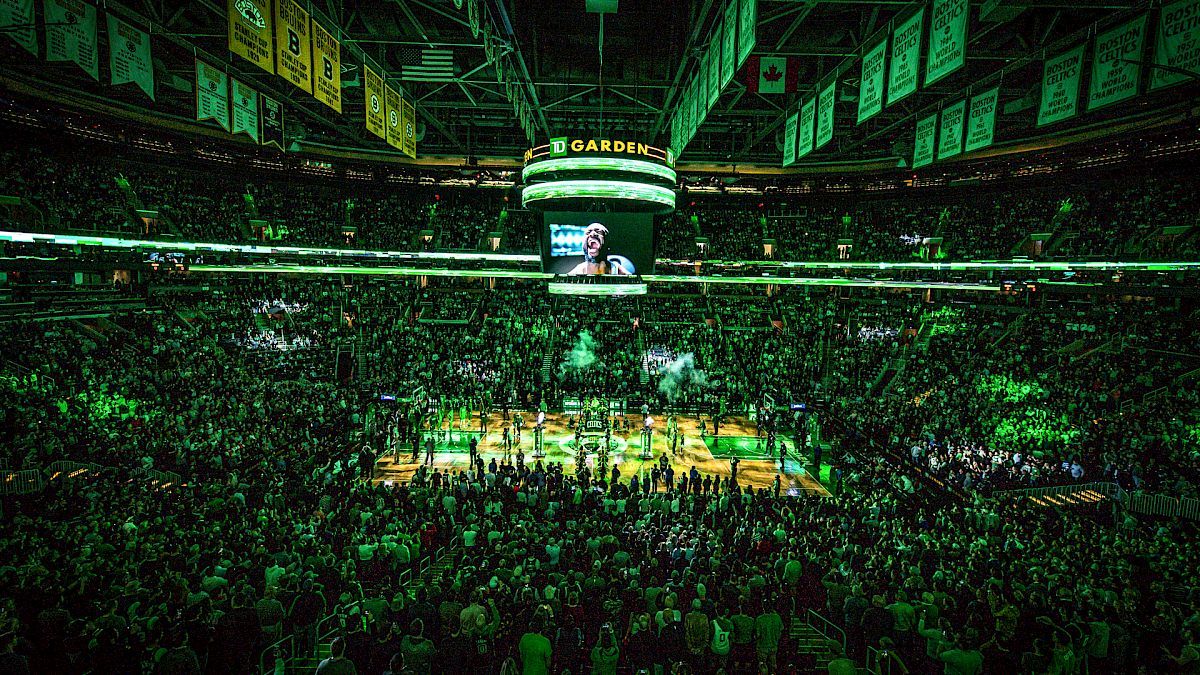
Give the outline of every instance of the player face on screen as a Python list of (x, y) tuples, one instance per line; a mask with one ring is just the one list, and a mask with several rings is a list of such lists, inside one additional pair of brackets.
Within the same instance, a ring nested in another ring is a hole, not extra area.
[(584, 259), (569, 272), (570, 275), (630, 275), (629, 271), (619, 263), (609, 259), (607, 254), (606, 239), (609, 232), (608, 228), (598, 222), (593, 222), (585, 228), (583, 248)]

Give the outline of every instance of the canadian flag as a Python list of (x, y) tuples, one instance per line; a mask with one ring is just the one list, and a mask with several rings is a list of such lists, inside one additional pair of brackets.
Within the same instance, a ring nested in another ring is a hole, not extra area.
[(761, 94), (780, 94), (797, 91), (800, 67), (798, 58), (778, 56), (752, 56), (747, 59), (744, 82), (750, 91)]

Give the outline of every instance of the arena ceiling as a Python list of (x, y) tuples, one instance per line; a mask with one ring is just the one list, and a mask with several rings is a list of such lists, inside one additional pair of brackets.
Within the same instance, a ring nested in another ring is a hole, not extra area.
[[(451, 0), (312, 0), (312, 9), (340, 27), (343, 40), (343, 115), (333, 114), (308, 95), (228, 53), (225, 1), (122, 0), (106, 2), (105, 9), (153, 31), (159, 97), (153, 104), (135, 93), (98, 85), (69, 64), (40, 63), (16, 52), (8, 55), (4, 83), (32, 85), (44, 94), (84, 105), (93, 100), (183, 123), (194, 114), (193, 59), (197, 54), (227, 65), (230, 73), (287, 102), (288, 137), (306, 148), (389, 149), (364, 130), (361, 64), (365, 55), (389, 71), (389, 79), (415, 99), (419, 119), (418, 152), (423, 157), (442, 156), (453, 162), (519, 157), (533, 140), (539, 143), (554, 135), (589, 134), (636, 139), (664, 146), (670, 144), (668, 120), (723, 8), (725, 0), (619, 0), (615, 14), (590, 13), (584, 1), (480, 0), (479, 33), (473, 27), (469, 1)], [(802, 160), (803, 166), (899, 163), (911, 153), (914, 119), (967, 94), (971, 86), (1000, 84), (1002, 104), (997, 125), (997, 149), (1046, 147), (1063, 129), (1038, 130), (1034, 125), (1044, 52), (1086, 37), (1095, 26), (1115, 22), (1145, 7), (1127, 0), (972, 0), (966, 68), (856, 125), (858, 67), (854, 57), (915, 4), (901, 0), (758, 0), (757, 56), (788, 56), (797, 90), (783, 94), (754, 94), (741, 73), (735, 76), (680, 159), (687, 163), (780, 165), (784, 119), (820, 80), (835, 74), (840, 82), (833, 142)], [(1116, 129), (1118, 122), (1140, 128), (1191, 116), (1197, 86), (1193, 83), (1076, 119), (1069, 131)], [(450, 56), (451, 75), (440, 82), (406, 76), (403, 66), (418, 62), (426, 49)], [(515, 97), (531, 102), (528, 139), (511, 101)], [(508, 83), (498, 84), (497, 63)]]

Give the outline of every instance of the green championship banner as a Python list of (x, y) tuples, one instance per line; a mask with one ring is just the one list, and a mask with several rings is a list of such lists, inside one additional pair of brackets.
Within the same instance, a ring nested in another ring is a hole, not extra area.
[(740, 12), (738, 27), (738, 49), (737, 68), (741, 67), (754, 49), (756, 42), (757, 0), (739, 0)]
[(720, 41), (714, 37), (706, 53), (705, 60), (707, 64), (706, 70), (708, 79), (707, 84), (708, 97), (706, 110), (710, 110), (714, 106), (718, 99), (721, 91), (721, 64)]
[(1097, 35), (1094, 45), (1091, 79), (1089, 85), (1088, 108), (1090, 110), (1131, 98), (1138, 95), (1148, 16), (1144, 15)]
[(398, 150), (404, 151), (403, 134), (401, 124), (401, 95), (391, 87), (385, 84), (385, 105), (387, 125), (385, 139), (387, 143)]
[(280, 150), (284, 150), (284, 122), (282, 106), (280, 102), (261, 93), (259, 97), (261, 105), (261, 141), (263, 145), (274, 145)]
[(694, 136), (701, 125), (707, 112), (706, 108), (707, 100), (706, 84), (702, 78), (697, 77), (693, 79), (692, 88), (692, 98), (691, 136)]
[(272, 45), (273, 26), (270, 0), (228, 0), (227, 7), (228, 31), (228, 45), (231, 52), (251, 62), (270, 73), (275, 73)]
[(969, 108), (965, 146), (965, 151), (969, 152), (993, 145), (995, 124), (998, 101), (999, 88), (997, 87), (972, 97)]
[(53, 62), (70, 61), (76, 64), (95, 80), (99, 81), (97, 22), (97, 8), (79, 0), (44, 0), (44, 11), (46, 38), (46, 59)]
[(949, 158), (962, 153), (964, 120), (966, 101), (964, 100), (942, 109), (937, 154), (939, 160)]
[(814, 149), (819, 149), (832, 140), (834, 128), (834, 107), (836, 100), (836, 86), (837, 80), (835, 76), (819, 94), (816, 128), (816, 141)]
[(1156, 89), (1177, 84), (1189, 80), (1187, 73), (1200, 75), (1200, 0), (1183, 0), (1162, 6), (1159, 17), (1159, 25), (1156, 38), (1154, 60), (1156, 65), (1179, 69), (1187, 72), (1174, 72), (1159, 68), (1151, 69), (1150, 89)]
[(222, 69), (212, 66), (197, 59), (195, 63), (196, 73), (196, 121), (214, 120), (226, 131), (230, 130), (229, 90), (228, 77)]
[(106, 17), (109, 39), (109, 60), (111, 85), (134, 83), (153, 101), (155, 97), (153, 67), (149, 34), (138, 29), (116, 18), (113, 14), (109, 13)]
[(232, 79), (232, 134), (244, 133), (256, 142), (260, 142), (259, 125), (259, 111), (258, 92), (236, 79)]
[(737, 0), (729, 0), (725, 8), (723, 24), (723, 32), (721, 33), (722, 49), (721, 88), (724, 89), (732, 79), (737, 69), (737, 45), (736, 41), (738, 18), (738, 5)]
[(1043, 74), (1042, 93), (1037, 122), (1038, 127), (1071, 118), (1077, 113), (1081, 72), (1085, 45), (1081, 44), (1079, 46), (1045, 61)]
[(312, 37), (312, 49), (314, 69), (313, 80), (313, 94), (315, 98), (339, 113), (342, 113), (341, 90), (341, 67), (340, 44), (336, 38), (317, 22), (313, 21), (311, 25)]
[(276, 0), (275, 11), (275, 20), (277, 71), (280, 76), (307, 93), (312, 93), (310, 19), (308, 12), (293, 0)]
[(815, 115), (816, 107), (816, 99), (810, 98), (802, 104), (798, 125), (796, 158), (801, 158), (811, 153), (813, 149)]
[(891, 105), (908, 95), (916, 91), (919, 65), (924, 10), (922, 9), (897, 27), (893, 32), (890, 65), (887, 89), (887, 105)]
[(386, 139), (386, 114), (384, 101), (383, 78), (364, 63), (363, 69), (364, 73), (365, 123), (367, 130), (379, 138)]
[(929, 36), (929, 48), (926, 65), (925, 86), (932, 84), (965, 65), (965, 56), (969, 10), (967, 0), (933, 0)]
[(919, 121), (916, 126), (914, 144), (912, 168), (916, 169), (928, 165), (933, 161), (937, 127), (937, 114), (935, 113)]
[(34, 0), (0, 0), (0, 34), (4, 34), (11, 38), (15, 43), (36, 57), (38, 53), (38, 35), (36, 30)]
[(402, 144), (402, 152), (412, 158), (416, 158), (416, 115), (414, 105), (406, 99), (401, 99)]
[(887, 40), (883, 39), (863, 56), (861, 72), (857, 118), (857, 123), (860, 124), (882, 110)]
[(795, 159), (796, 141), (798, 118), (798, 113), (794, 113), (786, 119), (784, 140), (783, 147), (783, 157), (782, 166), (787, 167), (794, 163)]

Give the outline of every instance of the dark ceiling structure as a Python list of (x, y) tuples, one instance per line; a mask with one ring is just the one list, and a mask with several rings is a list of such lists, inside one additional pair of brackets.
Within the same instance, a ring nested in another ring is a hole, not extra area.
[[(72, 65), (37, 61), (4, 41), (4, 83), (20, 83), (55, 98), (86, 106), (90, 100), (151, 117), (189, 124), (194, 119), (193, 58), (200, 57), (225, 66), (232, 75), (286, 102), (289, 139), (303, 149), (394, 152), (365, 130), (361, 64), (367, 59), (383, 67), (390, 83), (403, 89), (417, 106), (419, 156), (457, 164), (519, 158), (526, 148), (558, 135), (622, 137), (663, 146), (671, 145), (669, 120), (728, 0), (620, 0), (612, 14), (588, 11), (593, 0), (312, 0), (309, 7), (325, 24), (339, 27), (343, 53), (343, 114), (335, 114), (312, 97), (229, 53), (226, 38), (226, 4), (220, 0), (109, 0), (103, 9), (152, 32), (159, 97), (152, 103), (136, 92), (97, 84)], [(822, 80), (838, 78), (834, 141), (801, 160), (800, 169), (834, 163), (844, 167), (867, 162), (900, 166), (911, 155), (914, 120), (983, 87), (1001, 86), (996, 148), (1043, 148), (1054, 136), (1094, 129), (1096, 135), (1189, 120), (1195, 116), (1196, 82), (1156, 92), (1044, 129), (1034, 125), (1044, 57), (1150, 7), (1130, 0), (991, 0), (971, 2), (966, 66), (861, 124), (855, 123), (860, 55), (918, 4), (901, 0), (758, 0), (756, 56), (786, 56), (798, 86), (786, 94), (756, 94), (741, 71), (726, 88), (679, 160), (688, 164), (780, 166), (784, 121)], [(451, 58), (448, 76), (435, 78), (412, 76), (406, 68), (433, 52)]]

